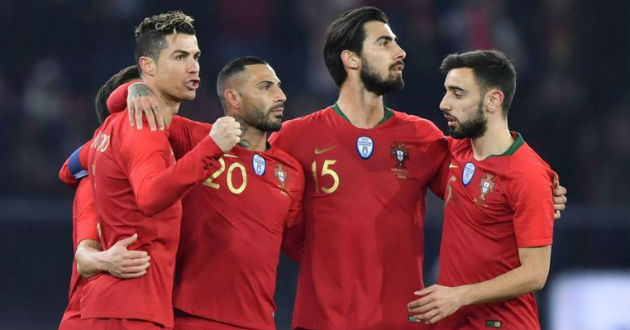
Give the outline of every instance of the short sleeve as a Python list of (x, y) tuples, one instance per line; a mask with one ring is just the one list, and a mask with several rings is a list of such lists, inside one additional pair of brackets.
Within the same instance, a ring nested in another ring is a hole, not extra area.
[(557, 178), (556, 174), (545, 165), (538, 163), (531, 162), (526, 164), (521, 164), (519, 169), (510, 172), (508, 197), (510, 204), (514, 211), (514, 229), (518, 247), (522, 248), (544, 246), (551, 245), (553, 238), (553, 223), (554, 213), (552, 192), (554, 183)]

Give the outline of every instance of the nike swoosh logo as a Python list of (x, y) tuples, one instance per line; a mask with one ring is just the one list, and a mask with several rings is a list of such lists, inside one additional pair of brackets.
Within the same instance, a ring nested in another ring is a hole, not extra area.
[(449, 168), (458, 168), (459, 166), (454, 164), (454, 163), (451, 162), (449, 165)]
[(226, 153), (222, 156), (233, 158), (238, 158), (238, 156)]
[(317, 147), (315, 148), (314, 153), (317, 155), (327, 152), (337, 147), (338, 146), (333, 146), (329, 147), (320, 149), (321, 148)]

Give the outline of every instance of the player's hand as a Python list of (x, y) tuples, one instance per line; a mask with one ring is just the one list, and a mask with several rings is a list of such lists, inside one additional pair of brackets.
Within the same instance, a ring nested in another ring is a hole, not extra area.
[(424, 323), (433, 324), (446, 317), (452, 314), (465, 304), (462, 299), (463, 295), (464, 286), (456, 287), (448, 287), (435, 284), (413, 293), (421, 298), (407, 304), (409, 313), (415, 314), (409, 320), (419, 323)]
[(560, 219), (561, 217), (561, 211), (565, 210), (567, 200), (566, 196), (565, 196), (567, 192), (566, 188), (563, 187), (559, 185), (556, 185), (553, 190), (554, 210), (554, 219)]
[(242, 133), (240, 128), (240, 124), (236, 121), (234, 117), (228, 116), (217, 119), (213, 125), (209, 134), (216, 144), (221, 148), (223, 152), (228, 152), (240, 141), (240, 137)]
[(127, 247), (136, 241), (139, 235), (135, 234), (127, 238), (122, 239), (114, 244), (111, 248), (103, 252), (104, 269), (114, 277), (126, 279), (139, 277), (145, 274), (150, 264), (150, 257), (147, 252), (144, 251), (128, 250)]
[(127, 102), (129, 121), (131, 126), (135, 125), (138, 129), (142, 129), (143, 125), (142, 115), (144, 115), (147, 119), (151, 131), (154, 131), (159, 128), (159, 130), (164, 130), (164, 119), (159, 109), (159, 103), (154, 93), (142, 82), (132, 84), (128, 88)]

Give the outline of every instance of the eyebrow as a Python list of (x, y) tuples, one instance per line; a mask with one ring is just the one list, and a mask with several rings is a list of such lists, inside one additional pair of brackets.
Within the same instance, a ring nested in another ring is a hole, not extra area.
[[(178, 49), (178, 50), (173, 51), (172, 55), (182, 54), (182, 55), (186, 56), (190, 55), (190, 52), (183, 50)], [(196, 50), (195, 55), (201, 55), (201, 51), (197, 51)]]
[(398, 38), (396, 37), (392, 37), (387, 35), (383, 35), (378, 38), (377, 38), (375, 42), (379, 42), (380, 40), (393, 41), (398, 41)]
[[(271, 85), (276, 84), (276, 82), (271, 80), (264, 80), (259, 82), (258, 81), (257, 85), (262, 85), (267, 84)], [(278, 79), (277, 84), (280, 85), (281, 81), (279, 80)]]
[(445, 86), (445, 89), (447, 90), (451, 90), (465, 92), (467, 91), (462, 88), (457, 86), (451, 85)]

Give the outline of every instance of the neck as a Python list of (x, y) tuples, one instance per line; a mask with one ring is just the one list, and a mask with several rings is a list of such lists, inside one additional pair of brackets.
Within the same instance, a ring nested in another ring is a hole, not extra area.
[(166, 126), (170, 126), (173, 116), (178, 112), (181, 102), (180, 100), (175, 100), (171, 97), (158, 88), (152, 81), (145, 80), (146, 87), (153, 91), (159, 103), (159, 110), (163, 117)]
[(266, 132), (260, 130), (245, 123), (241, 118), (235, 117), (238, 122), (240, 123), (242, 132), (240, 140), (239, 145), (240, 146), (249, 150), (261, 152), (265, 151), (267, 147), (267, 139)]
[(345, 81), (340, 90), (339, 96), (337, 103), (343, 112), (353, 125), (359, 128), (373, 128), (381, 121), (384, 116), (383, 96), (367, 91), (363, 85), (359, 83), (351, 81)]
[(472, 146), (475, 159), (482, 160), (493, 155), (500, 155), (506, 152), (511, 147), (515, 140), (510, 133), (507, 123), (507, 120), (500, 120), (493, 124), (489, 119), (487, 129), (483, 136), (478, 138), (472, 139)]

